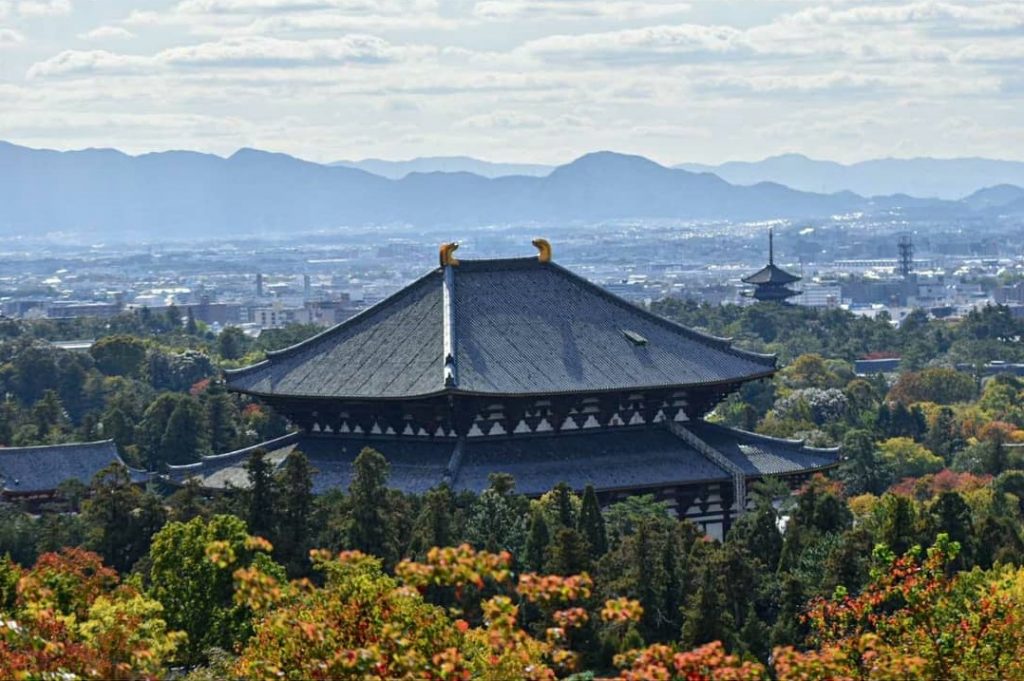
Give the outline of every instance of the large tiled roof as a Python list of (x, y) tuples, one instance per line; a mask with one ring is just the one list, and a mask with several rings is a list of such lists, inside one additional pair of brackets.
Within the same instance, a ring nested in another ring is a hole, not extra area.
[[(97, 473), (113, 463), (124, 465), (112, 440), (98, 442), (0, 448), (0, 478), (4, 492), (12, 494), (37, 494), (54, 492), (63, 482), (74, 479), (88, 485)], [(144, 476), (144, 472), (129, 469), (134, 480)]]
[(780, 475), (825, 469), (836, 465), (840, 459), (838, 449), (826, 449), (807, 447), (801, 441), (769, 437), (701, 421), (694, 421), (686, 424), (698, 437), (739, 466), (749, 478), (770, 475)]
[[(463, 261), (450, 272), (453, 294), (445, 296), (445, 270), (435, 270), (371, 309), (303, 343), (269, 355), (263, 363), (228, 373), (229, 384), (234, 389), (259, 395), (325, 398), (379, 399), (425, 397), (446, 392), (495, 395), (532, 395), (727, 384), (768, 375), (774, 370), (774, 358), (733, 349), (728, 340), (710, 337), (669, 322), (615, 296), (556, 264), (526, 259)], [(451, 350), (454, 379), (445, 384), (445, 337)]]

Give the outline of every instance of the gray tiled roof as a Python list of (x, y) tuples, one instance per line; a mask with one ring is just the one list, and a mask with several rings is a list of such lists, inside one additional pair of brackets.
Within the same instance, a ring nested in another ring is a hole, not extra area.
[(751, 284), (780, 284), (784, 285), (801, 280), (801, 277), (792, 274), (780, 268), (773, 264), (769, 264), (757, 272), (742, 279), (743, 282)]
[[(774, 371), (774, 358), (733, 349), (727, 340), (709, 337), (676, 325), (627, 302), (555, 264), (526, 259), (463, 261), (455, 268), (452, 335), (457, 380), (451, 391), (476, 394), (544, 394), (729, 383), (767, 375)], [(227, 374), (230, 387), (253, 394), (337, 398), (393, 398), (426, 396), (444, 392), (444, 310), (442, 270), (435, 270), (371, 309), (303, 343), (269, 355), (265, 362)]]
[(478, 491), (488, 487), (488, 475), (493, 472), (511, 473), (515, 478), (517, 491), (529, 495), (543, 494), (561, 481), (577, 490), (591, 483), (599, 492), (603, 490), (669, 486), (675, 483), (694, 483), (729, 479), (727, 473), (663, 428), (636, 427), (611, 430), (501, 438), (471, 439), (466, 442), (462, 465), (456, 478), (454, 488)]
[(705, 442), (720, 452), (737, 465), (751, 478), (766, 475), (776, 475), (828, 468), (838, 463), (839, 458), (838, 449), (823, 449), (807, 447), (800, 441), (769, 437), (725, 427), (698, 420), (686, 423), (687, 427)]
[(275, 468), (281, 465), (287, 456), (294, 448), (299, 439), (298, 433), (292, 433), (269, 441), (223, 454), (202, 457), (199, 462), (181, 465), (167, 465), (166, 470), (169, 481), (180, 485), (191, 478), (196, 478), (204, 488), (221, 489), (229, 487), (244, 488), (248, 486), (248, 473), (244, 466), (255, 451), (261, 449), (265, 452), (267, 461)]
[(352, 463), (365, 447), (373, 448), (383, 454), (389, 463), (389, 486), (407, 493), (421, 493), (441, 483), (455, 444), (451, 439), (374, 438), (346, 437), (306, 437), (298, 444), (297, 449), (304, 453), (317, 473), (314, 480), (314, 494), (335, 488), (347, 490), (351, 479)]
[[(76, 479), (88, 485), (97, 473), (113, 463), (124, 464), (118, 453), (116, 444), (111, 440), (97, 442), (19, 447), (0, 448), (0, 476), (4, 492), (15, 494), (31, 494), (52, 492), (67, 480)], [(131, 471), (134, 479), (145, 474), (140, 471)]]
[[(540, 495), (562, 481), (579, 490), (591, 483), (598, 490), (638, 489), (728, 480), (729, 474), (662, 426), (638, 426), (553, 433), (467, 438), (452, 485), (455, 490), (480, 491), (488, 487), (490, 473), (513, 474), (518, 492), (529, 495)], [(451, 438), (297, 434), (185, 466), (169, 467), (171, 481), (180, 483), (193, 476), (208, 488), (244, 487), (248, 484), (244, 464), (255, 449), (262, 448), (277, 466), (293, 451), (303, 451), (315, 471), (313, 492), (319, 494), (332, 489), (346, 490), (351, 480), (352, 462), (366, 446), (381, 452), (390, 463), (389, 487), (411, 493), (421, 493), (443, 482), (457, 441)], [(745, 470), (752, 477), (828, 467), (836, 462), (836, 451), (809, 449), (796, 442), (768, 438), (692, 420), (684, 425)]]

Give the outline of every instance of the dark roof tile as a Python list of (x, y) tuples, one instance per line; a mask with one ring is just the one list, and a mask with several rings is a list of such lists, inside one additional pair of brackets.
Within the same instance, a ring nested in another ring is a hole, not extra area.
[[(116, 444), (111, 440), (97, 442), (19, 447), (0, 448), (0, 477), (5, 492), (16, 494), (35, 494), (52, 492), (67, 480), (76, 479), (88, 485), (97, 473), (113, 463), (125, 465), (118, 453)], [(146, 477), (143, 471), (130, 470), (134, 479)]]
[[(447, 389), (444, 382), (444, 305), (441, 269), (431, 273), (371, 309), (297, 346), (270, 355), (265, 362), (227, 374), (232, 388), (254, 394), (338, 398), (393, 398), (430, 396), (447, 390), (478, 394), (545, 394), (730, 383), (767, 375), (774, 371), (774, 358), (733, 349), (728, 340), (710, 337), (677, 325), (625, 301), (561, 267), (531, 259), (464, 261), (454, 269), (453, 338), (457, 383)], [(629, 334), (646, 340), (645, 344), (632, 341)]]

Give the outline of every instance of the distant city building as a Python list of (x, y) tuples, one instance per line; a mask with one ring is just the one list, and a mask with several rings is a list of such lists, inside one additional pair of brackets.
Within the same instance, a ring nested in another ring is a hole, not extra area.
[(752, 297), (760, 301), (784, 302), (800, 293), (789, 288), (789, 285), (801, 280), (801, 277), (792, 274), (776, 266), (774, 262), (773, 229), (769, 228), (769, 264), (755, 273), (742, 279), (743, 282), (755, 286), (754, 290), (750, 293)]
[(794, 298), (793, 302), (801, 306), (832, 309), (837, 308), (842, 304), (842, 290), (839, 284), (835, 283), (829, 283), (827, 284), (810, 284), (804, 285), (798, 295)]

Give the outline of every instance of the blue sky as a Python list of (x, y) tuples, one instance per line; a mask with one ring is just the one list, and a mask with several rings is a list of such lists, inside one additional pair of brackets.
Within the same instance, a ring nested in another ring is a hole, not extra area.
[(59, 0), (0, 0), (0, 139), (48, 148), (117, 147), (133, 153), (182, 147), (226, 155), (243, 146), (261, 147), (317, 160), (462, 154), (503, 161), (565, 162), (589, 150), (606, 149), (643, 154), (662, 162), (716, 162), (795, 152), (847, 162), (882, 156), (983, 156), (1024, 160), (1024, 1), (888, 2), (754, 0)]

